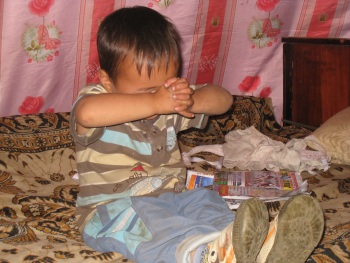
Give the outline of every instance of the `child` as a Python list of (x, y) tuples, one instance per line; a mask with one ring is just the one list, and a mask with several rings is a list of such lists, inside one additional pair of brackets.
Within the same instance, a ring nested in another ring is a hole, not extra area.
[[(77, 221), (84, 240), (93, 249), (104, 252), (118, 252), (137, 262), (182, 262), (239, 262), (255, 262), (260, 251), (259, 260), (264, 263), (267, 252), (271, 250), (274, 260), (268, 257), (266, 262), (272, 262), (295, 251), (302, 256), (296, 261), (288, 260), (292, 262), (304, 262), (318, 242), (323, 230), (322, 212), (317, 202), (309, 196), (297, 196), (286, 205), (276, 227), (286, 229), (278, 231), (271, 227), (272, 238), (266, 240), (266, 249), (260, 250), (266, 237), (269, 226), (267, 210), (263, 203), (255, 198), (244, 202), (235, 215), (218, 195), (212, 191), (204, 189), (182, 191), (186, 173), (177, 143), (176, 132), (192, 127), (203, 128), (207, 122), (208, 115), (225, 113), (232, 104), (232, 96), (224, 89), (216, 85), (190, 86), (185, 78), (177, 78), (181, 63), (180, 54), (180, 38), (173, 24), (154, 10), (144, 7), (133, 7), (120, 9), (106, 17), (100, 25), (97, 42), (100, 64), (99, 78), (101, 84), (88, 86), (82, 89), (72, 110), (71, 126), (76, 145), (80, 190), (77, 201)], [(291, 223), (294, 218), (296, 223), (303, 222), (309, 237), (297, 231)], [(278, 240), (280, 244), (274, 245), (273, 240)], [(291, 234), (289, 239), (285, 238), (284, 234)]]

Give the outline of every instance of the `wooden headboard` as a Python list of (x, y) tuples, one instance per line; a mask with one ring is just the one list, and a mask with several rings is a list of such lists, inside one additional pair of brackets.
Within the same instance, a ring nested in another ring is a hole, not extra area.
[(284, 100), (283, 120), (284, 124), (297, 124), (315, 129), (336, 113), (350, 105), (350, 39), (298, 38), (291, 38), (282, 38), (283, 44)]

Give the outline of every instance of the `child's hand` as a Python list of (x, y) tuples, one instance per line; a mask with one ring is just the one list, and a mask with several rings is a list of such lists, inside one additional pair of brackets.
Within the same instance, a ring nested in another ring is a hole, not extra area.
[(179, 78), (172, 78), (168, 80), (167, 80), (165, 84), (164, 84), (172, 95), (172, 97), (176, 105), (175, 109), (177, 113), (178, 113), (185, 117), (192, 118), (194, 115), (190, 110), (194, 102), (192, 98), (193, 93), (194, 95), (194, 89), (190, 88), (187, 80), (182, 78), (178, 79)]
[[(154, 104), (152, 105), (156, 106), (157, 110), (156, 108), (157, 115), (162, 114), (169, 114), (178, 113), (184, 111), (186, 111), (188, 102), (184, 102), (174, 99), (175, 94), (173, 94), (172, 89), (164, 84), (164, 85), (157, 88), (152, 92), (149, 93), (153, 96)], [(185, 117), (192, 117), (192, 115), (188, 113)]]

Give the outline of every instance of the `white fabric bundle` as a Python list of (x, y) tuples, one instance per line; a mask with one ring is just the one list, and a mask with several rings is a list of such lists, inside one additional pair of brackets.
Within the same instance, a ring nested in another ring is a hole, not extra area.
[(278, 171), (281, 169), (287, 169), (293, 171), (307, 171), (312, 172), (313, 169), (326, 170), (329, 168), (329, 158), (327, 154), (323, 152), (306, 150), (306, 142), (302, 139), (293, 139), (286, 144), (285, 143), (273, 140), (256, 130), (254, 126), (252, 126), (244, 130), (238, 130), (232, 131), (225, 136), (226, 143), (223, 144), (223, 150), (224, 156), (223, 165), (228, 168), (237, 167), (242, 170), (261, 170), (265, 168), (272, 171)]

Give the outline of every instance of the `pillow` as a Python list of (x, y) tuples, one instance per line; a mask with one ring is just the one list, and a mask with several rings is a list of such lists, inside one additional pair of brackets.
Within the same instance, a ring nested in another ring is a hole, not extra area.
[(201, 130), (193, 128), (183, 131), (178, 134), (179, 143), (189, 147), (193, 147), (201, 145), (217, 144), (221, 144), (225, 142), (224, 136), (231, 131), (239, 129), (245, 129), (254, 125), (256, 129), (262, 132), (281, 129), (280, 125), (276, 122), (272, 108), (272, 103), (271, 98), (263, 98), (248, 96), (233, 95), (233, 104), (227, 112), (220, 115), (215, 115), (210, 117), (206, 129)]
[(38, 152), (69, 147), (74, 148), (74, 142), (69, 129), (69, 122), (70, 114), (67, 112), (62, 112), (60, 113), (43, 113), (23, 115), (16, 115), (0, 118), (0, 151), (15, 152), (24, 152), (29, 153)]
[(212, 121), (216, 121), (223, 133), (225, 135), (231, 131), (240, 129), (242, 130), (253, 126), (262, 133), (269, 129), (281, 128), (275, 120), (275, 116), (274, 116), (271, 98), (264, 98), (249, 96), (245, 96), (233, 95), (233, 103), (230, 109), (224, 114), (211, 117)]
[(309, 136), (308, 135), (305, 139), (309, 147), (318, 150), (324, 150), (331, 158), (331, 162), (339, 164), (346, 164), (350, 165), (350, 107), (348, 107), (333, 116), (324, 123)]

